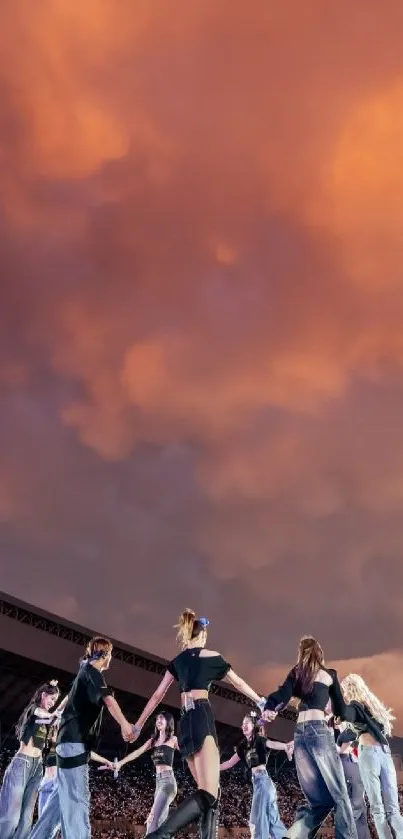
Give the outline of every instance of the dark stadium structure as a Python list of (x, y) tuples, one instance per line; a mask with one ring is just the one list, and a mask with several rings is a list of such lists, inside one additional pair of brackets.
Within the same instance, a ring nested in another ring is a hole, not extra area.
[[(87, 641), (96, 633), (52, 615), (0, 592), (0, 748), (13, 748), (17, 745), (14, 735), (14, 726), (22, 710), (40, 684), (51, 678), (58, 679), (63, 696), (68, 691)], [(107, 678), (128, 719), (134, 721), (160, 680), (166, 668), (166, 660), (113, 640), (114, 646), (113, 660)], [(211, 700), (214, 708), (222, 757), (232, 754), (240, 735), (239, 729), (244, 713), (250, 705), (238, 692), (223, 683), (213, 684)], [(109, 715), (105, 714), (98, 749), (107, 754), (122, 756), (127, 748), (121, 739), (119, 729)], [(296, 714), (292, 711), (287, 711), (267, 727), (268, 736), (284, 741), (292, 738)], [(179, 716), (179, 697), (177, 689), (173, 688), (167, 694), (163, 707), (169, 708), (177, 720)]]

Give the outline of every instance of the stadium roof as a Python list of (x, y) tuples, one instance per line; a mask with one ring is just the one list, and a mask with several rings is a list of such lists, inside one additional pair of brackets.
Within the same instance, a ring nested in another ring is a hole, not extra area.
[[(18, 600), (6, 594), (0, 593), (0, 723), (2, 727), (0, 741), (10, 737), (17, 718), (39, 684), (51, 678), (57, 678), (63, 693), (67, 692), (86, 644), (95, 633), (87, 629)], [(134, 720), (157, 685), (166, 669), (166, 660), (111, 639), (114, 643), (113, 662), (107, 676), (128, 718)], [(226, 745), (231, 747), (239, 737), (239, 726), (249, 702), (235, 690), (220, 683), (212, 685), (211, 698), (219, 730), (220, 743), (224, 749)], [(292, 735), (294, 713), (287, 714), (270, 725), (270, 737), (286, 740)], [(179, 710), (179, 695), (177, 689), (171, 688), (166, 697), (164, 704), (178, 716)], [(103, 737), (108, 741), (116, 741), (116, 725), (110, 720), (105, 720)]]

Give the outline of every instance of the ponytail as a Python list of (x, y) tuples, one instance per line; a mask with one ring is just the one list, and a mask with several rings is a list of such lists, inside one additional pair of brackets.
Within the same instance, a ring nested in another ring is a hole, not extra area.
[(95, 661), (101, 659), (106, 658), (107, 655), (112, 652), (113, 647), (112, 643), (109, 639), (102, 636), (95, 636), (87, 643), (86, 652), (82, 660), (82, 661), (87, 662)]
[(198, 637), (205, 630), (209, 624), (208, 618), (196, 618), (195, 612), (187, 607), (182, 613), (179, 618), (178, 624), (174, 627), (177, 631), (176, 639), (178, 644), (182, 649), (186, 649), (191, 640)]

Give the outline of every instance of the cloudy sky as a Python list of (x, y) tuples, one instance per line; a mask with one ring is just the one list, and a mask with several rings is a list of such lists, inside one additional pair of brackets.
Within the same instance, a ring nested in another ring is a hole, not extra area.
[(180, 609), (189, 605), (212, 619), (211, 640), (258, 689), (269, 690), (293, 660), (301, 633), (314, 632), (342, 674), (357, 669), (398, 713), (397, 732), (403, 734), (403, 562), (403, 69), (401, 0), (350, 2), (346, 0), (230, 0), (118, 0), (88, 0), (4, 0), (0, 41), (0, 258), (0, 589), (135, 646), (169, 656), (173, 653), (172, 626)]

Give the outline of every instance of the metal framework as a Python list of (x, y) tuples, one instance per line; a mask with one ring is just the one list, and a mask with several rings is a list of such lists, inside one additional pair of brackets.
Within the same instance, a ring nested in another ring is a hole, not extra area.
[[(7, 617), (68, 641), (83, 647), (90, 641), (91, 635), (47, 617), (41, 616), (30, 610), (0, 598), (0, 614)], [(167, 661), (158, 661), (134, 651), (129, 651), (117, 645), (113, 649), (113, 657), (127, 664), (158, 674), (163, 675), (166, 669)], [(232, 701), (245, 706), (250, 706), (250, 701), (241, 694), (236, 691), (215, 683), (211, 686), (211, 693), (221, 698)], [(290, 709), (283, 710), (279, 715), (292, 720), (296, 719), (296, 712)]]

